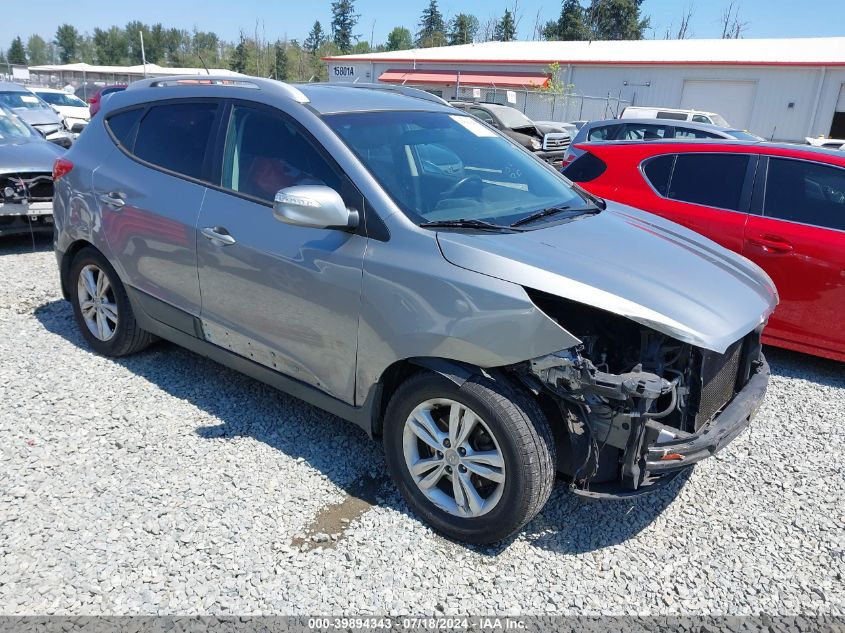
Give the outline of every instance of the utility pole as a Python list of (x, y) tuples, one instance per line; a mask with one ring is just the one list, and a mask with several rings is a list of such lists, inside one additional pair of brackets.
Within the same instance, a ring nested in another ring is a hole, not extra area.
[(145, 49), (144, 46), (143, 31), (139, 31), (140, 40), (142, 57), (143, 73), (145, 79), (147, 75), (146, 68)]

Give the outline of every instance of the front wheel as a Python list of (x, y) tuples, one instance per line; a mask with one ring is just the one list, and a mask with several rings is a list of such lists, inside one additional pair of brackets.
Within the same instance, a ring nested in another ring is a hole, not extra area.
[(547, 419), (533, 400), (509, 385), (482, 377), (474, 377), (459, 386), (438, 374), (423, 372), (411, 377), (397, 389), (386, 410), (383, 439), (388, 470), (411, 508), (437, 530), (452, 538), (469, 543), (484, 544), (502, 540), (520, 529), (540, 511), (550, 495), (555, 473), (555, 447)]

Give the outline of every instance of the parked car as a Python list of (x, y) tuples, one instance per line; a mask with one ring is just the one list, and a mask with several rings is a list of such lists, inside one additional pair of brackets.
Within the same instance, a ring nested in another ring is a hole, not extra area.
[(543, 127), (533, 122), (524, 114), (515, 108), (495, 103), (477, 102), (450, 102), (452, 106), (464, 111), (500, 131), (548, 162), (561, 166), (565, 150), (570, 146), (571, 138), (566, 132), (561, 132), (555, 127)]
[(722, 116), (716, 113), (710, 112), (686, 109), (661, 108), (633, 106), (627, 106), (621, 113), (619, 118), (626, 119), (630, 118), (637, 119), (662, 119), (684, 121), (714, 125), (726, 128), (732, 127)]
[(0, 236), (37, 231), (52, 231), (52, 208), (53, 188), (52, 171), (54, 160), (65, 152), (62, 148), (45, 140), (39, 133), (24, 122), (10, 108), (0, 105)]
[(100, 110), (102, 98), (106, 95), (125, 90), (127, 86), (126, 84), (116, 84), (112, 85), (108, 85), (103, 87), (92, 95), (88, 100), (90, 117), (93, 118), (97, 113)]
[(720, 127), (708, 124), (694, 123), (686, 123), (680, 124), (659, 122), (652, 119), (631, 119), (627, 120), (612, 119), (590, 122), (582, 127), (567, 150), (563, 162), (564, 168), (585, 152), (577, 147), (582, 143), (597, 141), (649, 141), (671, 139), (687, 140), (706, 139), (734, 139), (754, 141), (762, 141), (763, 139), (746, 131)]
[(74, 134), (79, 134), (87, 124), (90, 119), (88, 104), (79, 98), (62, 90), (39, 87), (33, 87), (28, 89), (49, 105), (64, 119), (65, 127)]
[(16, 83), (0, 81), (0, 104), (12, 110), (25, 122), (34, 128), (47, 140), (66, 148), (73, 144), (73, 137), (65, 127), (62, 117), (53, 110), (49, 105), (26, 89)]
[(763, 334), (765, 343), (845, 362), (845, 156), (838, 152), (784, 144), (708, 141), (693, 144), (676, 142), (582, 145), (585, 154), (566, 169), (564, 174), (595, 194), (650, 211), (695, 230), (759, 264), (773, 278), (782, 299)]
[(585, 194), (513, 141), (476, 119), (422, 95), (324, 84), (288, 85), (270, 80), (211, 77), (143, 80), (110, 97), (73, 148), (57, 161), (56, 252), (63, 292), (87, 343), (100, 354), (119, 356), (142, 350), (156, 335), (189, 348), (357, 423), (384, 445), (387, 467), (409, 505), (435, 528), (454, 538), (482, 544), (507, 537), (533, 517), (549, 498), (556, 469), (569, 475), (580, 495), (623, 496), (651, 491), (728, 443), (747, 425), (762, 401), (769, 375), (758, 334), (777, 301), (773, 284), (757, 266), (677, 224)]
[(830, 149), (842, 149), (845, 145), (845, 139), (837, 139), (825, 137), (806, 137), (805, 139), (807, 144), (816, 147), (820, 147)]

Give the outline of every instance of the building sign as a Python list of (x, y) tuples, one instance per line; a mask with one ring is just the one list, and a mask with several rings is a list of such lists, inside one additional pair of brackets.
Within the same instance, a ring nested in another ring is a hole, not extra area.
[(370, 68), (370, 64), (350, 64), (338, 63), (329, 65), (329, 77), (330, 81), (351, 82), (357, 81), (362, 82), (368, 82), (372, 81)]

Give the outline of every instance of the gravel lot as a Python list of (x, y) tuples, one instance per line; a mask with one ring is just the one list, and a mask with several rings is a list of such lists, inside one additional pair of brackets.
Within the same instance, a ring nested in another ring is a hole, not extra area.
[(387, 480), (379, 447), (353, 426), (218, 365), (163, 342), (137, 356), (115, 362), (90, 353), (76, 330), (69, 304), (61, 299), (50, 241), (0, 240), (0, 614), (258, 614), (584, 613), (641, 614), (845, 614), (845, 480), (845, 365), (768, 349), (774, 374), (765, 406), (750, 430), (669, 490), (631, 502), (588, 502), (572, 497), (560, 483), (543, 513), (512, 541), (494, 548), (467, 548), (438, 537), (412, 516)]

